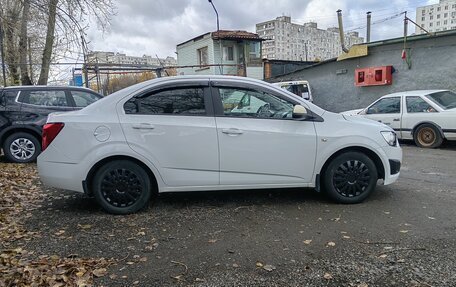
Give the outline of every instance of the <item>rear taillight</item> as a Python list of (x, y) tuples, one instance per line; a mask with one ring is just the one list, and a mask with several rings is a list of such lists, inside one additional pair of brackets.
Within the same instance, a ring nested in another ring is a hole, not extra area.
[(56, 137), (63, 128), (64, 127), (64, 123), (48, 123), (43, 127), (42, 140), (42, 151), (44, 151), (51, 143)]

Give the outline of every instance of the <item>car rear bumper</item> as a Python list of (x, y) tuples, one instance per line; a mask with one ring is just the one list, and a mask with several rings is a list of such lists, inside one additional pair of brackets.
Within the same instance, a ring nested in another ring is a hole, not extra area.
[(80, 192), (84, 192), (82, 182), (85, 178), (80, 173), (78, 166), (78, 164), (55, 162), (46, 161), (38, 159), (38, 172), (41, 180), (46, 186), (59, 188), (62, 189)]

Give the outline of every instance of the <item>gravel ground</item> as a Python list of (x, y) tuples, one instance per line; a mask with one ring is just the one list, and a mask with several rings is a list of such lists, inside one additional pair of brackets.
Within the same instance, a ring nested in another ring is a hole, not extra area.
[(138, 214), (123, 216), (114, 216), (103, 213), (94, 200), (83, 195), (51, 189), (41, 188), (46, 196), (41, 205), (25, 223), (26, 229), (39, 234), (26, 245), (37, 256), (44, 254), (65, 257), (98, 258), (113, 258), (116, 263), (110, 266), (106, 275), (95, 279), (95, 285), (100, 286), (364, 286), (456, 286), (455, 262), (456, 258), (456, 164), (452, 161), (456, 153), (456, 147), (452, 144), (432, 151), (405, 144), (404, 149), (404, 163), (399, 181), (389, 186), (379, 186), (376, 192), (364, 203), (355, 205), (341, 205), (333, 203), (311, 189), (299, 189), (163, 194), (154, 199), (148, 209)]

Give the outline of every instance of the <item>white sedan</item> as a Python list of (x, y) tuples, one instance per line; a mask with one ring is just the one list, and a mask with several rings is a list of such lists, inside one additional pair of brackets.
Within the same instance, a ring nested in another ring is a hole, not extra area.
[(442, 143), (444, 139), (451, 140), (456, 140), (456, 94), (447, 90), (417, 90), (391, 94), (383, 96), (366, 108), (348, 111), (341, 113), (344, 115), (360, 115), (367, 118), (381, 122), (391, 127), (397, 132), (399, 139), (412, 139), (418, 146), (426, 148), (432, 148), (439, 147)]
[(357, 203), (363, 201), (375, 188), (378, 179), (382, 179), (384, 184), (391, 184), (399, 178), (402, 155), (395, 132), (386, 125), (360, 118), (348, 117), (328, 112), (289, 92), (261, 81), (246, 78), (217, 76), (188, 76), (162, 78), (138, 84), (117, 92), (79, 111), (50, 115), (44, 128), (43, 151), (38, 159), (38, 171), (43, 182), (49, 186), (91, 194), (106, 211), (117, 214), (133, 213), (146, 206), (153, 192), (168, 192), (297, 187), (320, 187), (335, 201), (343, 203)]

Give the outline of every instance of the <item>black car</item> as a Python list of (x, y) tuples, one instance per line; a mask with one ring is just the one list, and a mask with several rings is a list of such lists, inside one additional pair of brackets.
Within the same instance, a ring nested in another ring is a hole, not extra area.
[(35, 160), (41, 151), (41, 140), (42, 128), (46, 122), (48, 114), (54, 112), (65, 112), (80, 109), (102, 98), (101, 94), (96, 93), (89, 89), (77, 87), (25, 86), (16, 86), (14, 87), (1, 88), (0, 105), (0, 144), (7, 159), (12, 162), (23, 163), (31, 162)]

